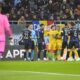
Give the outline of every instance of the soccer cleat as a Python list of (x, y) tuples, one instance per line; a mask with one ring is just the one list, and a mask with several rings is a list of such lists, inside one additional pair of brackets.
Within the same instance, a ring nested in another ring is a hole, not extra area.
[(25, 61), (28, 59), (24, 58), (24, 62)]
[(80, 61), (80, 58), (78, 58), (74, 60), (79, 61)]
[(30, 58), (27, 58), (28, 61), (30, 61)]
[(67, 62), (68, 61), (74, 61), (74, 59), (72, 58), (68, 58)]
[(63, 57), (61, 57), (60, 60), (63, 60)]
[(47, 58), (43, 58), (44, 61), (47, 61)]
[(0, 56), (0, 60), (3, 59), (3, 56)]
[(40, 61), (40, 58), (38, 58), (38, 61)]
[(53, 57), (52, 61), (56, 61)]

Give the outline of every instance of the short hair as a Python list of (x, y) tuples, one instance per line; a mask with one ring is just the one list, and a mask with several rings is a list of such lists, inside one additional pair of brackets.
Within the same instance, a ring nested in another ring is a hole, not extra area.
[(44, 26), (44, 24), (40, 24), (40, 27)]
[(75, 22), (69, 22), (73, 27), (75, 24)]
[(28, 24), (26, 21), (26, 26), (24, 27), (28, 28), (31, 24), (32, 26), (32, 22), (28, 22)]
[(56, 26), (54, 24), (53, 26), (52, 24), (51, 29)]
[(65, 26), (67, 26), (67, 23), (65, 23)]

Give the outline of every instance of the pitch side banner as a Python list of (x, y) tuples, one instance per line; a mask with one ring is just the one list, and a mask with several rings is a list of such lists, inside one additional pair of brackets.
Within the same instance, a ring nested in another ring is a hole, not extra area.
[[(23, 30), (24, 30), (25, 26), (24, 25), (20, 25), (15, 24), (11, 25), (11, 29), (13, 37), (14, 45), (16, 45), (14, 46), (19, 45), (19, 41)], [(6, 39), (7, 37), (6, 41), (6, 45), (9, 45), (9, 40), (7, 36)]]
[[(6, 45), (5, 52), (3, 56), (3, 59), (1, 60), (9, 60), (7, 61), (12, 60), (24, 60), (24, 55), (25, 49), (24, 51), (24, 46), (16, 45), (17, 46), (12, 46)], [(37, 56), (36, 51), (34, 55), (36, 56), (34, 56), (34, 60), (37, 60)], [(43, 59), (43, 52), (41, 55), (41, 59)]]
[(7, 60), (19, 60), (23, 59), (23, 55), (25, 54), (23, 54), (25, 50), (24, 51), (24, 47), (19, 45), (19, 42), (23, 29), (26, 27), (22, 25), (13, 24), (11, 25), (11, 29), (13, 36), (14, 46), (10, 46), (9, 44), (9, 40), (7, 36), (6, 39), (6, 45), (5, 49), (4, 58), (2, 59)]
[(24, 53), (25, 51), (23, 46), (15, 45), (17, 46), (12, 46), (6, 45), (5, 52), (3, 58), (3, 60), (23, 60)]

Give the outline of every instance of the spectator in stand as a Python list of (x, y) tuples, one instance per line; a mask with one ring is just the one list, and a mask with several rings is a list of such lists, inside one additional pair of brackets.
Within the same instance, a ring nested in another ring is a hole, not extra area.
[(18, 21), (18, 24), (22, 25), (21, 24), (25, 25), (26, 23), (25, 17), (23, 16), (22, 15)]
[(80, 19), (80, 5), (77, 5), (77, 8), (75, 10), (75, 17), (76, 19)]
[(68, 20), (66, 19), (73, 20), (80, 19), (79, 17), (80, 15), (80, 5), (79, 7), (80, 3), (80, 0), (20, 0), (22, 1), (13, 6), (12, 1), (10, 0), (4, 0), (5, 2), (3, 8), (3, 12), (5, 13), (9, 13), (10, 17), (9, 15), (9, 20), (18, 20), (22, 15), (24, 16), (26, 20), (39, 19), (37, 20), (41, 19), (43, 20), (48, 19), (46, 20), (51, 19), (56, 19), (59, 14), (61, 18), (61, 19), (65, 20), (63, 19)]

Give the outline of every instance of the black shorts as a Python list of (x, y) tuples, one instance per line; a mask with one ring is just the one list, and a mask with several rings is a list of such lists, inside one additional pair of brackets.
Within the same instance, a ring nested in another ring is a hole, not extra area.
[(32, 40), (24, 40), (24, 44), (25, 42), (24, 46), (26, 50), (30, 49), (34, 49), (35, 48), (34, 43), (34, 41)]
[(70, 49), (72, 49), (74, 46), (74, 48), (78, 48), (79, 47), (79, 43), (78, 40), (70, 40), (68, 47)]
[(67, 41), (63, 41), (62, 44), (62, 49), (66, 48), (67, 46), (68, 48), (68, 44)]
[(45, 48), (45, 44), (42, 43), (44, 42), (38, 42), (38, 49), (40, 50), (44, 50)]

